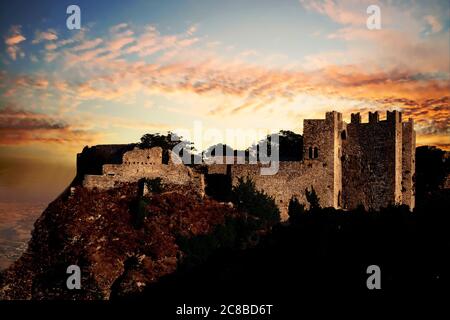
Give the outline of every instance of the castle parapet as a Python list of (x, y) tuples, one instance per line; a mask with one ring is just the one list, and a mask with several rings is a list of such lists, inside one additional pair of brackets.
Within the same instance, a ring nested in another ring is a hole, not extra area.
[(330, 112), (326, 112), (325, 120), (326, 119), (328, 121), (342, 121), (342, 113), (336, 111), (332, 111)]
[[(398, 123), (402, 123), (402, 114), (400, 111), (394, 110), (392, 111), (387, 111), (386, 114), (386, 120), (380, 120), (380, 114), (378, 111), (368, 112), (368, 121), (367, 123), (371, 124), (375, 124), (381, 122)], [(361, 124), (361, 116), (359, 112), (355, 113), (351, 113), (351, 124)]]
[(379, 114), (376, 110), (375, 112), (369, 112), (369, 123), (378, 123), (379, 121)]
[(404, 122), (402, 122), (403, 127), (404, 129), (407, 128), (414, 128), (414, 120), (412, 118), (408, 118), (408, 121)]
[(388, 122), (397, 123), (401, 123), (402, 121), (402, 116), (401, 112), (400, 112), (396, 110), (392, 111), (387, 111), (386, 116), (386, 118)]
[(352, 113), (351, 116), (351, 123), (354, 124), (360, 124), (361, 122), (361, 116), (359, 112), (357, 113)]

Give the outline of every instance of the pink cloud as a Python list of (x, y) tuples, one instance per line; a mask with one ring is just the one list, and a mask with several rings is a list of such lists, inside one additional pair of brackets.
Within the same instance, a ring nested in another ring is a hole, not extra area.
[(32, 42), (33, 44), (37, 44), (43, 41), (50, 41), (57, 40), (58, 38), (56, 31), (50, 29), (46, 31), (36, 31), (35, 36), (35, 37)]
[(132, 37), (126, 36), (125, 37), (121, 37), (113, 40), (108, 43), (108, 50), (114, 53), (115, 52), (116, 52), (125, 46), (135, 41), (136, 40)]
[(29, 144), (38, 142), (43, 143), (53, 143), (78, 145), (91, 143), (99, 137), (97, 133), (85, 131), (72, 126), (63, 121), (57, 117), (53, 117), (49, 115), (31, 112), (25, 110), (8, 107), (0, 110), (0, 145), (6, 145)]
[(347, 1), (321, 0), (300, 0), (301, 5), (310, 11), (316, 12), (320, 14), (328, 16), (332, 20), (336, 22), (341, 24), (352, 25), (365, 25), (367, 17), (365, 10), (370, 3), (367, 0), (367, 5), (365, 5), (364, 10), (359, 10), (355, 9), (362, 6), (365, 1)]
[(436, 33), (441, 31), (443, 28), (442, 23), (436, 17), (431, 15), (428, 15), (424, 17), (425, 21), (427, 22), (431, 29), (432, 33)]
[(18, 56), (23, 57), (25, 56), (25, 54), (21, 49), (19, 46), (20, 43), (26, 40), (26, 38), (22, 35), (21, 30), (21, 26), (19, 25), (15, 25), (10, 27), (9, 34), (5, 37), (6, 51), (9, 56), (12, 60), (16, 60)]
[(80, 51), (92, 49), (96, 47), (102, 43), (104, 41), (100, 38), (96, 38), (96, 39), (88, 41), (86, 41), (74, 47), (73, 48), (74, 51)]
[[(86, 101), (105, 102), (113, 101), (128, 106), (136, 101), (138, 95), (163, 95), (167, 97), (194, 97), (208, 101), (217, 101), (216, 105), (201, 111), (201, 116), (223, 117), (276, 110), (297, 102), (302, 97), (325, 98), (321, 101), (342, 101), (353, 105), (340, 108), (359, 110), (366, 108), (382, 109), (395, 107), (403, 109), (405, 114), (414, 117), (421, 127), (443, 134), (448, 116), (448, 91), (449, 79), (434, 76), (434, 72), (444, 70), (449, 61), (444, 55), (448, 50), (444, 44), (418, 38), (397, 30), (385, 29), (375, 33), (351, 24), (333, 33), (330, 40), (346, 41), (350, 44), (364, 44), (355, 51), (351, 45), (345, 50), (321, 53), (309, 57), (310, 69), (297, 67), (283, 68), (269, 64), (245, 62), (242, 57), (254, 56), (255, 52), (249, 51), (240, 56), (225, 58), (218, 53), (219, 48), (203, 46), (199, 39), (181, 34), (162, 35), (152, 26), (147, 27), (144, 33), (135, 33), (123, 24), (114, 35), (92, 40), (79, 39), (72, 42), (76, 45), (60, 48), (53, 53), (61, 56), (68, 75), (73, 71), (80, 75), (77, 82), (57, 78), (41, 79), (36, 76), (23, 77), (11, 82), (16, 89), (11, 95), (50, 90), (57, 95), (73, 98), (79, 104)], [(160, 53), (159, 57), (146, 58), (156, 53)], [(133, 55), (133, 60), (127, 60), (129, 55)], [(320, 105), (317, 107), (326, 108), (331, 106)], [(6, 83), (5, 91), (10, 89)], [(429, 111), (431, 103), (433, 111)]]
[(128, 27), (128, 24), (126, 23), (121, 23), (111, 27), (109, 31), (111, 32), (109, 33), (113, 33), (113, 34), (118, 32)]
[(13, 46), (19, 44), (21, 42), (26, 40), (26, 39), (23, 35), (19, 34), (15, 34), (17, 35), (11, 35), (11, 36), (6, 38), (5, 40), (5, 44), (9, 46)]

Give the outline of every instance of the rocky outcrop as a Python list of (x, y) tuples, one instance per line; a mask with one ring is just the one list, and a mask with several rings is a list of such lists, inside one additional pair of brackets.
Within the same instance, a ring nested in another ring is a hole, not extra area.
[[(178, 247), (176, 239), (180, 237), (191, 237), (211, 232), (217, 225), (223, 223), (226, 218), (239, 215), (233, 208), (210, 199), (203, 199), (191, 191), (189, 187), (166, 185), (164, 191), (158, 194), (150, 193), (143, 198), (139, 192), (138, 183), (124, 183), (121, 187), (105, 191), (90, 190), (77, 186), (51, 203), (36, 222), (26, 253), (0, 276), (0, 299), (109, 299), (112, 295), (121, 296), (138, 292), (164, 275), (174, 272), (183, 254)], [(68, 265), (78, 265), (81, 269), (81, 290), (68, 290), (66, 284), (68, 276), (66, 272)], [(144, 200), (145, 210), (148, 214), (136, 225), (137, 213)]]

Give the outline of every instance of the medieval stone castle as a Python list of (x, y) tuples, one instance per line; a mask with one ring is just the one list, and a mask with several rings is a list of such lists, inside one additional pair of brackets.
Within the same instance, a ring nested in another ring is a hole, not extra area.
[(273, 197), (280, 209), (282, 219), (286, 219), (289, 201), (294, 196), (307, 205), (304, 190), (314, 188), (319, 198), (321, 206), (348, 209), (361, 205), (368, 209), (378, 209), (389, 205), (402, 204), (408, 205), (412, 209), (415, 205), (415, 189), (414, 185), (415, 163), (415, 134), (413, 121), (402, 122), (402, 114), (397, 111), (388, 111), (385, 120), (380, 120), (378, 112), (369, 112), (368, 123), (362, 123), (360, 113), (351, 114), (351, 123), (343, 122), (341, 112), (327, 112), (324, 119), (305, 119), (303, 137), (303, 161), (280, 161), (278, 173), (274, 175), (260, 175), (261, 164), (242, 164), (232, 163), (195, 166), (191, 167), (176, 163), (173, 152), (165, 157), (162, 148), (140, 149), (132, 145), (101, 145), (85, 148), (77, 157), (77, 177), (84, 187), (91, 189), (106, 189), (113, 188), (124, 182), (136, 181), (144, 177), (149, 178), (159, 177), (166, 183), (189, 185), (200, 194), (204, 195), (211, 177), (221, 177), (235, 185), (240, 177), (251, 178), (255, 183), (256, 187)]

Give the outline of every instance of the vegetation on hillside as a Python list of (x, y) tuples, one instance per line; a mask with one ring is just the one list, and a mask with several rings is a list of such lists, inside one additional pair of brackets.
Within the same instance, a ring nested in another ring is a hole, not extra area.
[(232, 189), (232, 201), (241, 212), (244, 212), (257, 219), (258, 223), (257, 222), (258, 227), (263, 228), (269, 227), (274, 225), (280, 221), (280, 212), (275, 202), (274, 198), (261, 191), (256, 189), (255, 182), (249, 178), (240, 177), (237, 184)]
[(337, 210), (333, 208), (318, 208), (307, 210), (295, 200), (291, 200), (289, 224), (278, 225), (254, 247), (243, 250), (216, 250), (204, 261), (188, 272), (177, 272), (162, 278), (158, 284), (148, 287), (144, 292), (143, 299), (170, 297), (171, 301), (184, 301), (186, 296), (197, 299), (208, 299), (208, 293), (214, 292), (214, 297), (221, 301), (232, 295), (233, 299), (246, 299), (250, 297), (256, 301), (266, 300), (276, 304), (284, 304), (293, 309), (301, 299), (302, 303), (330, 298), (335, 299), (356, 295), (360, 298), (371, 294), (366, 285), (368, 265), (378, 265), (381, 269), (381, 284), (383, 296), (429, 294), (446, 290), (444, 279), (448, 277), (450, 268), (446, 254), (450, 249), (450, 239), (447, 234), (450, 218), (449, 191), (444, 199), (430, 203), (427, 210), (416, 210), (412, 214), (406, 206), (396, 206), (385, 208), (377, 212), (367, 212), (360, 208), (349, 211)]
[(259, 238), (259, 233), (267, 230), (280, 221), (280, 214), (273, 198), (257, 190), (254, 183), (251, 179), (239, 179), (238, 184), (232, 188), (232, 199), (234, 207), (241, 213), (246, 215), (237, 217), (226, 219), (224, 224), (218, 225), (212, 233), (204, 234), (193, 238), (185, 237), (179, 237), (178, 242), (181, 249), (186, 255), (181, 266), (182, 269), (189, 269), (207, 261), (208, 258), (219, 250), (243, 250), (256, 244)]

